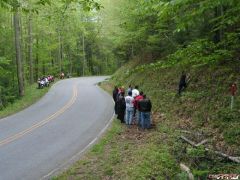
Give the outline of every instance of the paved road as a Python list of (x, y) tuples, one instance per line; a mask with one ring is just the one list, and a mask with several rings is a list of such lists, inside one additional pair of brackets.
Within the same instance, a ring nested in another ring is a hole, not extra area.
[(0, 120), (0, 180), (26, 180), (47, 179), (60, 168), (68, 164), (70, 159), (72, 160), (82, 153), (89, 145), (93, 143), (96, 139), (103, 131), (108, 124), (113, 115), (113, 103), (110, 96), (94, 85), (98, 82), (102, 81), (107, 77), (87, 77), (83, 78), (69, 79), (60, 81), (54, 85), (48, 93), (38, 102), (25, 110), (14, 115)]

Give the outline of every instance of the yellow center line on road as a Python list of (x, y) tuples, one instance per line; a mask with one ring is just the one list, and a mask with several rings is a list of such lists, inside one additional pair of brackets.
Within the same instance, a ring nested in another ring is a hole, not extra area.
[(74, 104), (77, 98), (77, 86), (75, 85), (73, 89), (73, 95), (69, 102), (59, 110), (50, 116), (43, 120), (35, 124), (27, 129), (20, 132), (5, 139), (1, 141), (0, 142), (0, 147), (10, 143), (14, 141), (19, 139), (25, 135), (30, 133), (38, 128), (39, 128), (53, 120), (55, 118), (62, 114)]

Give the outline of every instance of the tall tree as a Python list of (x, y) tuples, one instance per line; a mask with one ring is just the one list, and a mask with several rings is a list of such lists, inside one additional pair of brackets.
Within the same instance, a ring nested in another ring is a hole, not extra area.
[(28, 56), (29, 68), (30, 84), (33, 84), (34, 82), (33, 67), (33, 44), (32, 29), (32, 15), (31, 12), (28, 16)]
[(20, 18), (19, 9), (20, 8), (16, 7), (14, 9), (14, 17), (13, 15), (14, 21), (13, 20), (14, 24), (15, 40), (15, 42), (16, 58), (17, 70), (18, 84), (19, 90), (19, 94), (20, 96), (24, 96), (25, 92), (24, 87), (24, 77), (22, 63), (22, 59), (21, 42), (21, 37), (20, 26)]

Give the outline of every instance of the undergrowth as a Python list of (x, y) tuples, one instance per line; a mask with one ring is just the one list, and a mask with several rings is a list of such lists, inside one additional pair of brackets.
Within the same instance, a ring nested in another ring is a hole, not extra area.
[[(206, 144), (210, 149), (220, 151), (232, 156), (240, 156), (240, 130), (240, 126), (239, 122), (240, 116), (240, 97), (236, 96), (233, 110), (230, 109), (230, 95), (229, 88), (231, 83), (239, 81), (238, 77), (240, 61), (225, 61), (209, 65), (193, 66), (189, 66), (175, 65), (171, 67), (165, 67), (159, 66), (159, 62), (135, 67), (133, 66), (128, 69), (121, 68), (112, 79), (112, 82), (126, 87), (130, 84), (135, 85), (139, 85), (141, 90), (143, 90), (152, 101), (154, 106), (154, 111), (162, 113), (169, 116), (169, 124), (168, 128), (172, 128), (176, 130), (201, 134), (201, 138), (196, 138), (192, 135), (180, 133), (197, 143), (204, 139), (209, 139), (209, 143)], [(220, 173), (240, 173), (240, 166), (237, 164), (217, 156), (213, 153), (210, 153), (201, 148), (194, 148), (180, 141), (176, 147), (180, 153), (175, 151), (173, 154), (177, 160), (187, 163), (195, 176), (203, 179), (207, 178), (207, 174)], [(177, 95), (178, 81), (183, 70), (187, 71), (191, 75), (191, 80), (187, 88), (181, 97)]]
[(41, 98), (42, 96), (46, 94), (49, 89), (50, 88), (37, 89), (37, 84), (32, 84), (34, 85), (30, 85), (26, 86), (25, 92), (25, 96), (21, 97), (17, 99), (12, 103), (9, 103), (6, 107), (1, 109), (0, 112), (0, 118), (2, 118), (20, 111), (31, 105)]

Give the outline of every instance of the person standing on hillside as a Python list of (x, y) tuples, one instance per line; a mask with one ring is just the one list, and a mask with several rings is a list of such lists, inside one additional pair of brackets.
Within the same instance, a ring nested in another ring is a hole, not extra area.
[[(138, 91), (139, 87), (136, 85), (134, 89), (132, 91), (132, 97), (134, 98), (139, 95), (139, 89)], [(136, 109), (134, 108), (133, 118), (134, 117), (136, 116)]]
[(125, 121), (127, 125), (131, 125), (132, 123), (134, 108), (134, 98), (132, 96), (132, 92), (130, 92), (129, 91), (128, 96), (125, 97), (126, 107), (126, 114)]
[(141, 123), (142, 125), (141, 120), (141, 114), (140, 114), (138, 102), (143, 99), (143, 94), (144, 94), (142, 90), (139, 95), (135, 97), (134, 102), (134, 107), (136, 110), (136, 117), (137, 115), (136, 119), (137, 123), (141, 128)]
[(132, 86), (130, 84), (129, 87), (127, 91), (127, 93), (132, 92)]
[(117, 119), (118, 119), (122, 122), (120, 123), (124, 123), (125, 112), (126, 108), (126, 104), (125, 100), (124, 95), (125, 94), (123, 90), (118, 97), (117, 102), (117, 116), (118, 114)]
[(114, 110), (115, 110), (115, 114), (117, 114), (117, 100), (118, 92), (118, 88), (116, 85), (115, 87), (112, 94), (113, 99), (115, 103)]
[(180, 78), (179, 84), (178, 95), (181, 95), (182, 91), (186, 88), (188, 83), (190, 80), (190, 76), (187, 76), (185, 72), (186, 71), (183, 71)]
[(150, 99), (147, 98), (146, 95), (143, 95), (143, 99), (138, 102), (139, 108), (139, 110), (141, 114), (141, 124), (143, 129), (149, 129), (151, 126), (151, 118), (150, 114), (151, 114), (152, 105)]
[(139, 95), (139, 92), (137, 84), (134, 89), (132, 91), (132, 97), (134, 98)]

